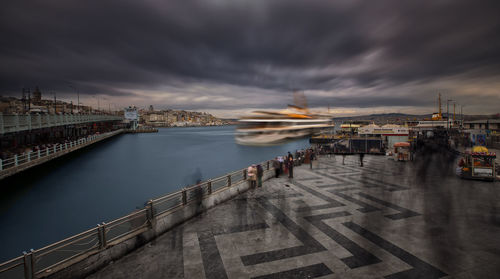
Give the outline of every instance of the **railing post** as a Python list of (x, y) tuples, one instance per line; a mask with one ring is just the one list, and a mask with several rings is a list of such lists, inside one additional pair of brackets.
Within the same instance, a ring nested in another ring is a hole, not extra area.
[(32, 278), (36, 278), (35, 275), (35, 262), (36, 264), (34, 250), (32, 249), (30, 249), (31, 261), (30, 266), (31, 264), (31, 274)]
[(246, 180), (247, 178), (247, 169), (244, 169), (243, 172), (243, 180)]
[(230, 187), (231, 185), (231, 175), (228, 175), (227, 178), (227, 186)]
[(29, 131), (33, 130), (32, 129), (32, 122), (31, 120), (32, 116), (33, 115), (29, 114), (25, 117), (27, 118), (28, 126)]
[(1, 158), (0, 160), (0, 171), (4, 170), (3, 169), (3, 162)]
[(211, 180), (208, 180), (207, 185), (207, 189), (208, 195), (211, 195), (212, 193), (212, 184)]
[(18, 155), (16, 155), (18, 154), (14, 155), (14, 158), (15, 166), (18, 166)]
[(65, 143), (65, 149), (67, 149), (67, 143)]
[(106, 248), (107, 244), (106, 238), (106, 234), (105, 230), (106, 228), (106, 224), (103, 222), (102, 224), (98, 224), (97, 226), (97, 230), (100, 247), (100, 249), (102, 249)]
[(46, 150), (46, 154), (48, 157), (49, 153), (49, 148), (47, 146)]
[(187, 204), (187, 192), (185, 188), (183, 188), (182, 191), (182, 204), (185, 205)]
[(39, 148), (37, 154), (38, 156), (38, 160), (41, 156), (41, 151)]
[(153, 201), (151, 200), (149, 200), (146, 206), (146, 213), (148, 225), (149, 228), (153, 228), (154, 222), (154, 212)]
[(31, 248), (29, 253), (28, 253), (25, 251), (23, 251), (23, 258), (24, 274), (24, 278), (27, 279), (34, 279), (35, 277), (35, 267), (34, 250), (32, 249)]
[(271, 162), (267, 161), (267, 170), (271, 169), (270, 168), (270, 163)]
[(16, 129), (16, 132), (19, 132), (20, 127), (19, 122), (19, 117), (17, 113), (16, 113), (14, 117), (14, 121)]
[(28, 260), (29, 254), (25, 251), (23, 251), (23, 255), (24, 271), (24, 278), (26, 279), (30, 279), (30, 269), (28, 264), (29, 258)]
[(32, 150), (28, 151), (27, 158), (29, 163), (31, 160), (31, 155), (32, 151), (30, 151)]
[(54, 153), (58, 152), (57, 151), (57, 145), (55, 145), (54, 148)]

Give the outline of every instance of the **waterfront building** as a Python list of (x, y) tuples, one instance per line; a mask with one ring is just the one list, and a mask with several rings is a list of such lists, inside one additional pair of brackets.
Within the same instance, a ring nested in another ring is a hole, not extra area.
[(359, 127), (358, 132), (359, 136), (374, 137), (381, 137), (386, 144), (390, 148), (397, 142), (404, 142), (408, 141), (409, 132), (409, 128), (405, 126), (393, 124), (388, 124), (381, 126), (374, 124), (370, 124), (370, 125)]
[(493, 133), (500, 134), (500, 119), (482, 119), (484, 120), (464, 121), (463, 124), (464, 129), (481, 129), (490, 130), (492, 134)]
[(188, 111), (182, 110), (178, 111), (169, 109), (165, 110), (157, 111), (147, 111), (143, 110), (139, 112), (141, 114), (142, 124), (149, 126), (156, 127), (173, 127), (196, 126), (210, 126), (223, 125), (227, 123), (216, 117), (207, 113), (202, 112)]

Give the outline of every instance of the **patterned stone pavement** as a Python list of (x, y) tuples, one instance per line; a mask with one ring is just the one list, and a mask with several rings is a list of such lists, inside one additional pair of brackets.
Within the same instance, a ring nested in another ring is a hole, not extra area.
[(465, 181), (453, 176), (453, 159), (438, 155), (419, 156), (415, 162), (395, 162), (382, 156), (365, 156), (365, 164), (360, 168), (358, 157), (347, 157), (343, 166), (341, 156), (321, 157), (310, 170), (308, 165), (296, 167), (293, 180), (283, 177), (266, 181), (262, 187), (243, 194), (206, 212), (161, 236), (154, 241), (100, 270), (88, 278), (392, 278), (500, 278), (500, 183)]

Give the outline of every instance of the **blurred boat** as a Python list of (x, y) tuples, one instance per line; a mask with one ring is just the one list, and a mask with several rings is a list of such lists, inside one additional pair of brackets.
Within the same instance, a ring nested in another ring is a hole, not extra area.
[(289, 104), (287, 109), (280, 111), (255, 111), (252, 116), (242, 117), (238, 122), (238, 126), (236, 130), (235, 140), (238, 144), (245, 145), (272, 145), (281, 143), (290, 140), (299, 138), (308, 137), (329, 129), (333, 129), (334, 125), (332, 117), (328, 115), (314, 114), (309, 112), (307, 108)]

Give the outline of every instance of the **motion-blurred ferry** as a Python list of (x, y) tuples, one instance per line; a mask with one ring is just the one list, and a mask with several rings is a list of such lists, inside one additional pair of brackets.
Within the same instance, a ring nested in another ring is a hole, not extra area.
[(293, 139), (311, 136), (327, 129), (333, 129), (334, 125), (333, 119), (327, 115), (314, 114), (310, 113), (307, 108), (302, 107), (295, 105), (288, 105), (287, 109), (279, 111), (255, 111), (252, 116), (242, 117), (238, 122), (235, 138), (237, 143), (243, 145), (269, 145), (278, 144)]

